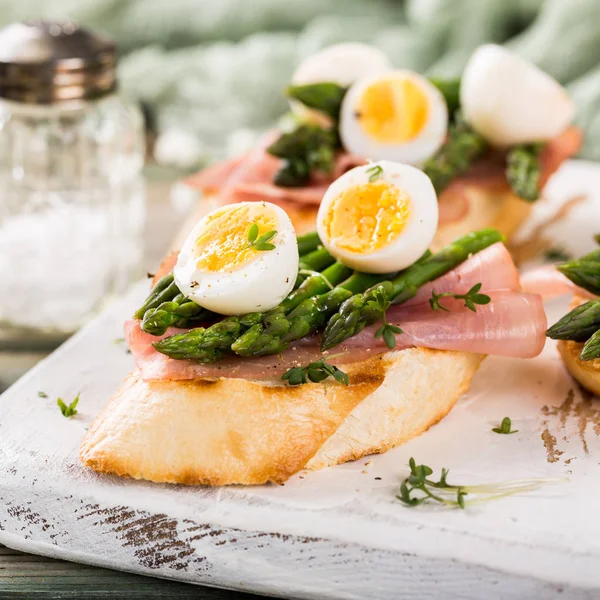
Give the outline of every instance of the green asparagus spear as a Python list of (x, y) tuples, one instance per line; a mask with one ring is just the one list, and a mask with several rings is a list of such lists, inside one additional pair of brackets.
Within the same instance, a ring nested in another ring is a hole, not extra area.
[(306, 299), (287, 315), (281, 312), (264, 321), (253, 326), (232, 345), (232, 350), (238, 354), (244, 357), (277, 354), (285, 350), (292, 341), (309, 336), (326, 323), (328, 318), (334, 313), (345, 300), (385, 279), (387, 275), (380, 275), (355, 272), (345, 281), (325, 294)]
[(282, 134), (272, 145), (267, 148), (267, 152), (285, 161), (284, 166), (274, 175), (274, 184), (284, 187), (297, 187), (306, 185), (309, 181), (313, 172), (318, 171), (330, 173), (334, 166), (335, 153), (337, 142), (337, 137), (334, 131), (315, 124), (304, 124), (298, 126), (295, 130)]
[(585, 361), (593, 360), (599, 358), (600, 358), (600, 327), (588, 340), (585, 344), (580, 355), (580, 358)]
[(447, 104), (449, 116), (452, 117), (460, 107), (460, 86), (461, 82), (460, 79), (451, 79), (429, 78), (430, 82), (442, 93)]
[(333, 264), (335, 259), (330, 255), (325, 248), (319, 248), (319, 249), (300, 259), (299, 265), (299, 269), (294, 288), (295, 289), (299, 288), (302, 283), (310, 276), (316, 272), (320, 272), (332, 264)]
[(290, 86), (286, 89), (286, 94), (289, 98), (297, 100), (309, 108), (312, 108), (329, 116), (336, 122), (339, 120), (340, 108), (347, 89), (333, 82), (322, 82), (313, 84)]
[(230, 352), (232, 344), (252, 326), (259, 323), (268, 322), (281, 314), (287, 314), (308, 298), (322, 294), (329, 290), (331, 285), (335, 285), (345, 280), (351, 274), (351, 270), (339, 263), (335, 263), (320, 273), (310, 276), (298, 289), (294, 291), (277, 307), (265, 313), (252, 313), (248, 315), (228, 317), (206, 329), (192, 331), (167, 338), (153, 344), (158, 351), (173, 358), (180, 358), (193, 359), (207, 364), (218, 360)]
[(577, 285), (596, 295), (600, 295), (600, 250), (596, 250), (580, 258), (558, 265), (557, 269)]
[(600, 327), (600, 299), (596, 299), (585, 303), (575, 308), (562, 318), (555, 324), (547, 330), (546, 335), (552, 339), (569, 340), (581, 342), (585, 342), (593, 336)]
[(335, 260), (324, 247), (321, 247), (300, 258), (299, 266), (299, 270), (321, 271), (335, 262)]
[(526, 201), (531, 202), (538, 200), (540, 193), (540, 182), (541, 170), (539, 158), (543, 145), (538, 143), (515, 146), (509, 150), (506, 159), (506, 176), (507, 180), (515, 194)]
[(149, 309), (155, 308), (164, 302), (173, 300), (172, 299), (180, 293), (174, 281), (173, 273), (171, 272), (161, 278), (153, 288), (141, 307), (134, 313), (134, 318), (139, 319), (143, 318), (145, 312)]
[(169, 327), (187, 327), (193, 325), (194, 322), (207, 321), (215, 315), (194, 302), (186, 298), (180, 293), (171, 301), (162, 303), (158, 307), (149, 309), (144, 314), (141, 325), (141, 329), (145, 332), (156, 336), (163, 335)]
[(321, 241), (319, 237), (317, 232), (315, 231), (297, 237), (298, 250), (301, 257), (310, 253), (318, 249), (321, 245)]
[(422, 285), (443, 275), (463, 262), (470, 256), (503, 239), (502, 235), (494, 229), (486, 229), (465, 235), (440, 251), (423, 260), (418, 261), (413, 265), (400, 273), (392, 280), (384, 281), (365, 293), (356, 294), (344, 302), (337, 313), (331, 317), (323, 334), (321, 349), (326, 350), (338, 345), (361, 331), (364, 327), (377, 321), (382, 317), (379, 298), (382, 292), (385, 299), (397, 304), (404, 303), (416, 295)]
[(487, 145), (483, 137), (478, 134), (465, 122), (458, 112), (456, 122), (450, 125), (447, 140), (438, 153), (424, 163), (423, 170), (430, 178), (438, 195), (444, 190), (453, 179), (467, 170), (474, 161), (486, 151)]

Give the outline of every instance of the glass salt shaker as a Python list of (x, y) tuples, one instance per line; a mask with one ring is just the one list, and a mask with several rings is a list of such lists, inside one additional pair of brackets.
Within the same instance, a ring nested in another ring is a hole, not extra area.
[(114, 43), (71, 22), (31, 21), (9, 25), (0, 31), (0, 350), (51, 346), (75, 331), (113, 295), (122, 292), (133, 279), (139, 276), (145, 208), (144, 184), (141, 173), (145, 150), (142, 116), (138, 108), (116, 96), (116, 52)]

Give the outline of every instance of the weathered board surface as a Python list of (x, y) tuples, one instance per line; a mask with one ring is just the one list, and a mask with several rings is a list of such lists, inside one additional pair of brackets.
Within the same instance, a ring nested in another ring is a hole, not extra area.
[(257, 596), (236, 592), (158, 579), (57, 560), (37, 555), (26, 554), (0, 545), (0, 600), (13, 600), (17, 598), (34, 598), (42, 600), (124, 600), (152, 600), (156, 599), (183, 600), (256, 600)]
[[(386, 454), (316, 473), (301, 473), (283, 486), (210, 488), (156, 485), (97, 475), (83, 468), (77, 461), (78, 444), (84, 432), (133, 363), (123, 347), (113, 341), (121, 335), (121, 323), (144, 292), (140, 286), (38, 366), (0, 397), (0, 542), (14, 549), (100, 566), (184, 581), (285, 597), (362, 599), (415, 598), (596, 598), (600, 590), (600, 521), (597, 517), (597, 500), (600, 489), (600, 404), (577, 388), (565, 373), (551, 343), (539, 358), (527, 361), (498, 358), (486, 359), (471, 388), (448, 417), (426, 434)], [(452, 480), (461, 483), (495, 482), (527, 477), (563, 477), (569, 480), (532, 493), (460, 511), (424, 507), (409, 509), (397, 502), (395, 495), (410, 456), (437, 468), (450, 467)], [(591, 193), (600, 188), (597, 168), (578, 162), (552, 184), (556, 196)], [(600, 203), (596, 197), (574, 210), (574, 251), (584, 251), (581, 245), (597, 227)], [(81, 391), (80, 413), (72, 419), (62, 418), (55, 398), (71, 399)], [(508, 414), (519, 433), (505, 437), (490, 431)], [(564, 310), (564, 303), (551, 306), (551, 318)]]

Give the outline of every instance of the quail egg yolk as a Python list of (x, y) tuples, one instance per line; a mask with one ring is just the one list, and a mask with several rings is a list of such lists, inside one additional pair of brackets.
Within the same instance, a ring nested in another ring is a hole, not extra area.
[(381, 249), (391, 243), (401, 234), (407, 223), (410, 216), (411, 200), (407, 193), (398, 187), (386, 181), (377, 181), (347, 188), (332, 201), (324, 223), (329, 238), (339, 249), (360, 254), (365, 254)]
[(269, 209), (262, 207), (251, 208), (245, 205), (226, 207), (209, 218), (204, 229), (197, 238), (195, 246), (197, 259), (197, 267), (202, 270), (212, 272), (233, 271), (256, 259), (260, 253), (251, 246), (249, 239), (250, 229), (254, 223), (258, 226), (258, 237), (265, 233), (276, 229), (277, 222), (276, 215)]
[(398, 143), (407, 142), (417, 137), (427, 122), (429, 112), (428, 99), (419, 85), (409, 79), (383, 79), (369, 86), (362, 95), (357, 106), (357, 117), (366, 134), (377, 141), (385, 143)]

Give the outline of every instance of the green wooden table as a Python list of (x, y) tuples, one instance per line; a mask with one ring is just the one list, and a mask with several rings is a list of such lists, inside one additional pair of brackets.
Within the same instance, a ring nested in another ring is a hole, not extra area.
[(257, 599), (257, 596), (237, 592), (214, 589), (124, 573), (26, 554), (10, 549), (0, 545), (0, 599), (28, 598), (44, 600), (137, 599), (178, 599), (211, 600)]

